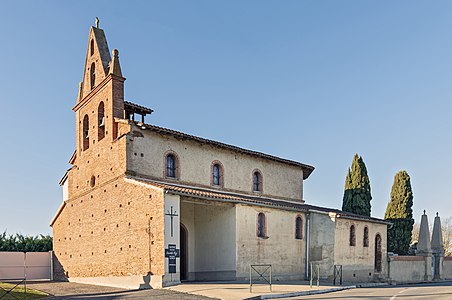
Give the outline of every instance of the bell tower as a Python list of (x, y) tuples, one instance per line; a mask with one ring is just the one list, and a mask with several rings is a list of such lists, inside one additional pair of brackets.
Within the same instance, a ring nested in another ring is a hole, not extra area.
[(90, 28), (82, 83), (80, 81), (77, 102), (73, 109), (76, 115), (76, 154), (79, 158), (101, 143), (112, 142), (117, 138), (117, 125), (115, 118), (124, 118), (124, 83), (125, 79), (122, 75), (119, 59), (119, 54), (118, 50), (114, 49), (111, 56), (104, 31), (99, 26), (99, 19), (96, 17), (96, 24)]

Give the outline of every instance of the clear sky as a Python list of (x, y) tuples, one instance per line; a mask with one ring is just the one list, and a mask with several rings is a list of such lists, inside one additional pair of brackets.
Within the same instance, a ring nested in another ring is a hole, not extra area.
[(452, 1), (157, 1), (80, 1), (2, 1), (0, 24), (1, 145), (0, 150), (0, 231), (28, 234), (51, 233), (49, 223), (62, 200), (58, 181), (69, 167), (68, 161), (75, 147), (75, 117), (72, 108), (76, 101), (78, 83), (82, 78), (89, 29), (97, 15), (106, 34), (110, 50), (118, 47), (123, 74), (126, 78), (125, 99), (153, 108), (156, 112), (146, 119), (149, 123), (310, 164), (317, 168), (305, 183), (306, 203), (341, 208), (345, 175), (355, 153), (360, 154), (366, 163), (372, 187), (372, 216), (383, 218), (395, 172), (404, 169), (410, 174), (414, 193), (414, 215), (417, 223), (423, 209), (427, 209), (431, 223), (436, 210), (444, 217), (452, 216), (451, 186), (452, 152)]

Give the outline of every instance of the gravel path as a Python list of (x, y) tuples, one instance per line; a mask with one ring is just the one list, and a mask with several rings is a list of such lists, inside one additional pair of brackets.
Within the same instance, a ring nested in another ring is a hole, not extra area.
[(27, 282), (27, 287), (45, 292), (53, 296), (46, 299), (115, 299), (149, 299), (164, 300), (169, 299), (180, 300), (212, 300), (213, 298), (177, 292), (165, 289), (153, 290), (126, 290), (117, 288), (91, 285), (66, 282)]

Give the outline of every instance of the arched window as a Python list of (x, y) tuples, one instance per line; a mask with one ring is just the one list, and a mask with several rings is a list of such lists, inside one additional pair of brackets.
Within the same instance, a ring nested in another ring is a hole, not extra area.
[(91, 65), (90, 70), (90, 84), (92, 90), (95, 86), (95, 65), (94, 61)]
[(353, 225), (351, 225), (350, 230), (349, 244), (350, 246), (354, 246), (356, 245), (356, 241), (355, 226)]
[(298, 239), (302, 239), (303, 237), (303, 221), (300, 215), (296, 217), (295, 228), (295, 238)]
[(92, 56), (94, 53), (94, 41), (92, 38), (90, 45), (90, 55)]
[(82, 133), (83, 137), (83, 150), (87, 150), (89, 147), (89, 119), (88, 115), (85, 115), (83, 121), (83, 129)]
[(98, 107), (98, 141), (102, 140), (104, 138), (105, 134), (105, 126), (104, 107), (104, 103), (102, 102), (101, 101)]
[(375, 271), (377, 272), (381, 272), (382, 270), (382, 248), (381, 237), (378, 233), (375, 238)]
[(215, 186), (222, 186), (223, 184), (223, 168), (220, 162), (214, 161), (212, 164), (212, 171), (211, 184)]
[(265, 214), (261, 212), (260, 212), (257, 217), (257, 237), (266, 238), (266, 223)]
[(253, 173), (253, 191), (256, 192), (262, 192), (262, 176), (260, 172), (261, 171), (255, 170)]
[(176, 159), (174, 155), (172, 154), (168, 154), (166, 157), (166, 177), (172, 178), (176, 178)]
[(369, 236), (368, 227), (366, 227), (368, 226), (364, 227), (363, 243), (363, 247), (369, 247)]

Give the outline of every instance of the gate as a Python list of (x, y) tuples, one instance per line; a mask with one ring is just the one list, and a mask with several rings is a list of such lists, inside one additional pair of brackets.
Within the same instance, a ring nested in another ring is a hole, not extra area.
[(53, 277), (52, 264), (53, 251), (48, 252), (0, 252), (0, 281), (4, 281), (17, 279), (32, 280), (52, 280)]

